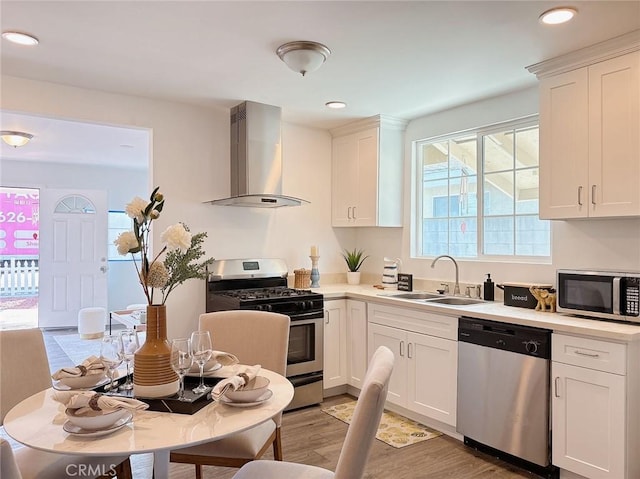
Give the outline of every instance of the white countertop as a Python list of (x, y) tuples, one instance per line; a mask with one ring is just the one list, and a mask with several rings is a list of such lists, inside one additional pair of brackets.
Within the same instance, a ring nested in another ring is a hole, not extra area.
[(640, 340), (640, 324), (635, 324), (585, 319), (557, 313), (542, 312), (529, 309), (506, 306), (501, 302), (485, 302), (466, 306), (437, 304), (421, 301), (394, 298), (389, 296), (403, 291), (381, 290), (368, 285), (329, 284), (312, 290), (323, 294), (325, 300), (347, 298), (438, 313), (459, 316), (465, 316), (529, 326), (549, 329), (555, 332), (559, 332), (582, 335), (604, 339), (622, 341), (631, 341)]

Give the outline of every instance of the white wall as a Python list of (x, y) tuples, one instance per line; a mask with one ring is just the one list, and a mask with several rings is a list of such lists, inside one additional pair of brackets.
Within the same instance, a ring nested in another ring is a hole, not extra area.
[[(102, 190), (107, 192), (107, 206), (109, 210), (123, 210), (126, 203), (140, 193), (140, 185), (146, 185), (149, 171), (119, 168), (40, 162), (23, 162), (3, 159), (0, 179), (3, 186), (45, 188), (68, 188)], [(145, 302), (145, 298), (137, 280), (132, 262), (110, 261), (109, 265), (108, 278), (108, 310), (122, 309), (128, 304)]]
[[(208, 231), (208, 237), (204, 249), (207, 255), (219, 258), (258, 256), (283, 257), (291, 270), (301, 267), (310, 268), (309, 249), (312, 244), (320, 245), (320, 272), (345, 271), (339, 255), (341, 238), (354, 238), (355, 232), (333, 230), (330, 225), (330, 170), (331, 144), (329, 132), (283, 123), (283, 193), (308, 199), (312, 203), (303, 207), (262, 210), (210, 206), (203, 201), (229, 196), (229, 118), (227, 109), (215, 109), (114, 94), (2, 75), (1, 105), (4, 110), (106, 124), (148, 128), (152, 131), (151, 180), (139, 186), (141, 196), (158, 184), (166, 196), (165, 208), (154, 229), (156, 244), (165, 227), (178, 221), (187, 223), (193, 232)], [(191, 280), (175, 290), (167, 301), (170, 337), (184, 336), (197, 327), (197, 318), (205, 309), (204, 282)]]
[[(363, 247), (371, 257), (364, 264), (363, 271), (378, 274), (382, 271), (382, 258), (386, 256), (401, 257), (404, 271), (413, 273), (419, 278), (452, 281), (453, 266), (441, 261), (434, 270), (429, 269), (430, 260), (410, 258), (410, 228), (331, 228), (331, 140), (329, 132), (283, 123), (283, 193), (309, 200), (311, 205), (271, 210), (215, 207), (201, 202), (229, 196), (229, 128), (228, 111), (119, 95), (12, 77), (2, 76), (1, 104), (5, 110), (99, 123), (148, 128), (152, 131), (151, 178), (148, 183), (138, 185), (142, 196), (154, 185), (160, 185), (167, 199), (165, 210), (154, 228), (156, 243), (165, 227), (178, 221), (187, 223), (193, 232), (207, 231), (209, 236), (204, 246), (207, 255), (219, 258), (258, 256), (283, 257), (291, 270), (310, 266), (309, 247), (313, 244), (320, 246), (320, 274), (346, 271), (340, 252), (343, 247)], [(496, 282), (516, 281), (553, 282), (556, 266), (601, 267), (640, 270), (640, 219), (553, 222), (553, 265), (492, 263), (461, 260), (461, 281), (481, 283), (489, 271)], [(537, 113), (537, 92), (535, 88), (416, 119), (410, 123), (406, 132), (404, 213), (406, 226), (410, 222), (411, 182), (411, 141)], [(192, 280), (175, 290), (168, 302), (169, 337), (184, 336), (196, 327), (199, 314), (205, 310), (204, 283)]]
[[(419, 140), (514, 119), (538, 113), (538, 89), (533, 88), (466, 105), (413, 120), (408, 124), (405, 140), (404, 228), (366, 228), (358, 231), (357, 243), (372, 256), (363, 267), (364, 272), (381, 273), (384, 256), (399, 257), (403, 260), (403, 272), (413, 273), (416, 278), (451, 282), (454, 278), (454, 267), (447, 261), (439, 261), (434, 269), (430, 269), (431, 259), (411, 258), (411, 232), (409, 226), (411, 221), (412, 185), (411, 179), (412, 157), (412, 142)], [(460, 259), (460, 282), (481, 284), (488, 272), (497, 283), (520, 281), (547, 283), (555, 284), (555, 269), (565, 267), (640, 270), (640, 219), (552, 221), (552, 264), (502, 263)]]

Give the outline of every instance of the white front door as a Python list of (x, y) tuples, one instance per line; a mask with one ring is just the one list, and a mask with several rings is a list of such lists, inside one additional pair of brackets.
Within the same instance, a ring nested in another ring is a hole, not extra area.
[(40, 189), (40, 230), (39, 327), (44, 328), (76, 327), (79, 310), (86, 307), (107, 307), (107, 216), (107, 191), (83, 190)]

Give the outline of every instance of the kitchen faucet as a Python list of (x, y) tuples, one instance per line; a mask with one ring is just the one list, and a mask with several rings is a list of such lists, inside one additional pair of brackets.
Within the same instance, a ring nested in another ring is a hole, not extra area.
[(431, 268), (434, 268), (435, 265), (438, 260), (442, 258), (447, 258), (451, 260), (454, 264), (455, 268), (455, 277), (454, 296), (456, 295), (460, 295), (459, 276), (459, 270), (458, 265), (456, 261), (452, 256), (446, 255), (440, 255), (434, 259), (431, 265)]

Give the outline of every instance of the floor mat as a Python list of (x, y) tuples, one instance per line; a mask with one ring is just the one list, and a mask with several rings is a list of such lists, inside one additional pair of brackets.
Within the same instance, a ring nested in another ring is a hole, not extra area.
[(72, 360), (74, 365), (80, 364), (88, 357), (92, 355), (100, 357), (101, 338), (95, 339), (81, 339), (78, 334), (69, 334), (65, 335), (59, 335), (52, 337), (68, 357)]
[[(396, 448), (400, 448), (437, 437), (444, 433), (429, 428), (423, 425), (392, 412), (384, 411), (377, 431), (376, 438)], [(348, 424), (350, 424), (356, 404), (356, 400), (323, 409), (322, 411)]]

